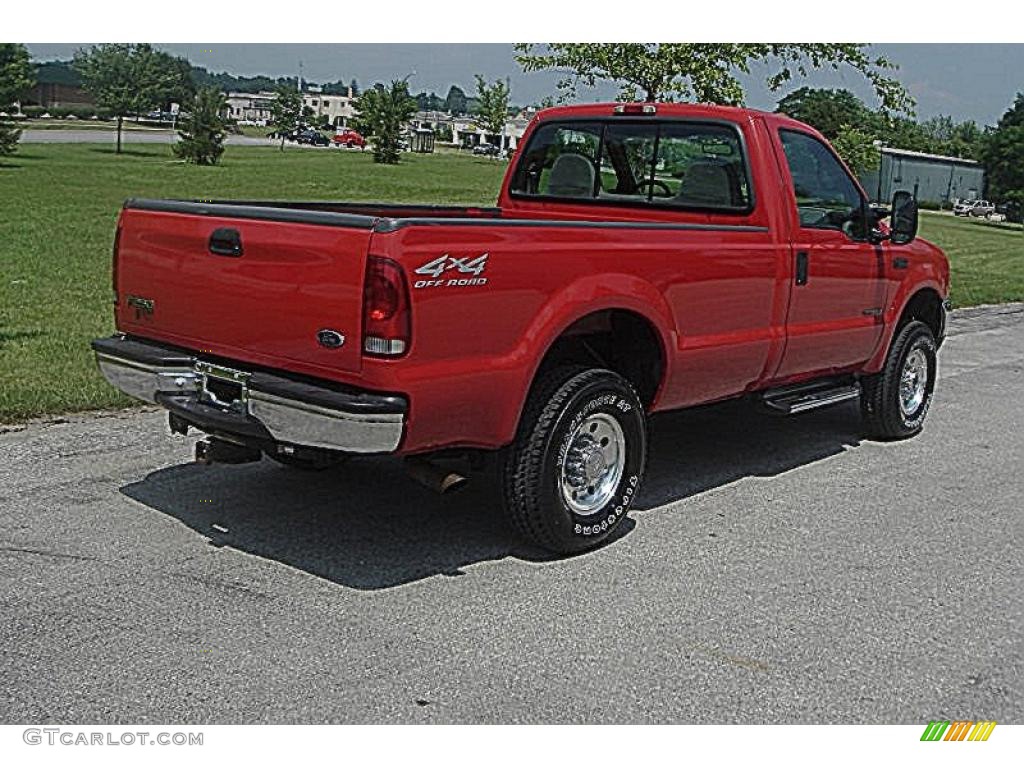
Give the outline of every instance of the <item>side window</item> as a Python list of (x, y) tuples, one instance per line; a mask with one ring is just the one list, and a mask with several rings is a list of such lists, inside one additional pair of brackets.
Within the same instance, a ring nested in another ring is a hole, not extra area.
[(526, 151), (520, 159), (512, 184), (511, 191), (521, 194), (573, 198), (593, 198), (596, 179), (597, 155), (603, 125), (599, 123), (552, 123), (540, 127), (532, 138)]
[(793, 182), (800, 224), (803, 228), (840, 230), (855, 238), (862, 237), (864, 201), (858, 189), (846, 171), (827, 147), (817, 139), (809, 135), (794, 131), (782, 130), (780, 137)]
[(727, 126), (676, 123), (662, 126), (652, 184), (654, 201), (685, 207), (725, 209), (744, 209), (749, 207), (751, 200), (748, 177), (737, 132)]

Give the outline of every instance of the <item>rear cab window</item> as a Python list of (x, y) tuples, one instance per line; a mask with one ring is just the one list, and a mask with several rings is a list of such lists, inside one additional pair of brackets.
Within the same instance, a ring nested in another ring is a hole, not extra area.
[(612, 205), (654, 206), (690, 210), (749, 214), (754, 208), (749, 166), (738, 126), (718, 122), (678, 120), (632, 120), (619, 118), (608, 120), (581, 120), (553, 121), (539, 126), (520, 155), (510, 188), (512, 196), (528, 199), (555, 200)]

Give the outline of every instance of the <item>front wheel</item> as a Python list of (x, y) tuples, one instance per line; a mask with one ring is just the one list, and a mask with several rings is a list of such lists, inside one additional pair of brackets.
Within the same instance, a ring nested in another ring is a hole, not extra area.
[(646, 420), (643, 407), (629, 382), (610, 370), (571, 367), (555, 369), (541, 378), (531, 392), (515, 442), (507, 451), (502, 466), (504, 504), (512, 523), (524, 537), (543, 548), (559, 554), (570, 554), (592, 548), (607, 540), (621, 524), (633, 502), (643, 477), (647, 452)]
[(921, 321), (911, 321), (900, 329), (892, 343), (882, 371), (862, 380), (861, 411), (866, 430), (870, 436), (885, 439), (901, 439), (913, 436), (920, 432), (931, 403), (937, 372), (937, 345), (931, 329)]

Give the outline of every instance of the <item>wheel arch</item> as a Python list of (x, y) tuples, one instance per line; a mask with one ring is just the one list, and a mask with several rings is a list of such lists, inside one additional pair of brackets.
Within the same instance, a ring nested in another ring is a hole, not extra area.
[(895, 327), (894, 334), (899, 332), (902, 327), (912, 320), (919, 320), (930, 327), (937, 341), (941, 339), (945, 331), (945, 313), (943, 300), (937, 289), (930, 287), (922, 287), (911, 295), (905, 303)]
[(946, 316), (946, 307), (939, 284), (930, 282), (914, 286), (914, 290), (907, 290), (902, 297), (902, 301), (894, 301), (893, 306), (887, 316), (886, 331), (873, 357), (865, 367), (866, 373), (877, 373), (883, 366), (893, 341), (904, 326), (912, 320), (920, 320), (930, 327), (940, 345), (945, 334)]
[(533, 347), (538, 351), (531, 359), (525, 386), (522, 390), (517, 404), (512, 434), (518, 429), (528, 397), (538, 379), (554, 365), (577, 362), (595, 367), (605, 367), (615, 371), (631, 382), (648, 411), (657, 400), (668, 375), (672, 358), (670, 353), (675, 336), (671, 323), (671, 315), (663, 298), (653, 287), (645, 285), (648, 289), (637, 295), (606, 295), (595, 301), (593, 297), (567, 303), (556, 318), (538, 318), (537, 324), (543, 323), (543, 332), (536, 328), (525, 338), (543, 338), (542, 342)]

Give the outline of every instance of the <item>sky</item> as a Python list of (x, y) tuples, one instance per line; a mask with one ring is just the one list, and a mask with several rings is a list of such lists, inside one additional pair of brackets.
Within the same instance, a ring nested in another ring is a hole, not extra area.
[[(213, 71), (227, 71), (236, 75), (296, 76), (301, 61), (304, 78), (316, 82), (357, 79), (362, 86), (414, 74), (409, 79), (412, 92), (434, 91), (443, 97), (451, 84), (458, 84), (468, 93), (475, 91), (474, 74), (479, 73), (489, 80), (511, 78), (513, 103), (530, 104), (556, 92), (557, 73), (524, 73), (514, 61), (512, 44), (267, 44), (156, 44), (160, 48)], [(959, 120), (973, 119), (981, 124), (994, 124), (1024, 86), (1024, 44), (880, 44), (871, 46), (871, 53), (885, 56), (900, 66), (897, 76), (917, 102), (917, 118), (924, 119), (943, 113)], [(793, 80), (777, 93), (770, 93), (764, 84), (765, 70), (742, 79), (747, 89), (747, 105), (771, 110), (783, 94), (802, 85), (847, 88), (874, 106), (872, 89), (858, 73), (848, 70), (815, 72), (805, 80)], [(68, 59), (79, 44), (28, 44), (29, 51), (35, 60)], [(580, 100), (614, 98), (615, 89), (606, 86), (595, 91), (581, 91)]]

